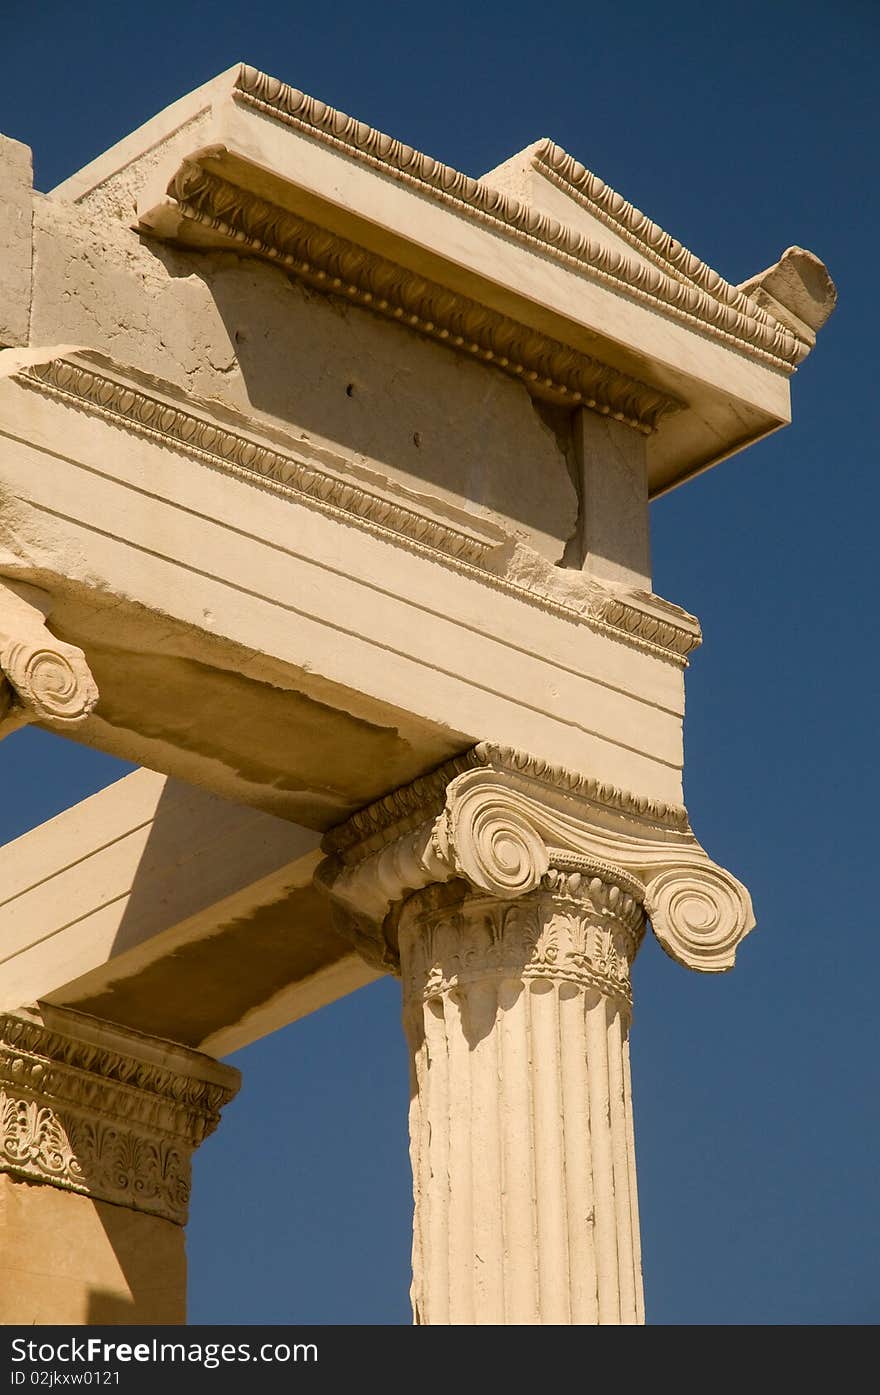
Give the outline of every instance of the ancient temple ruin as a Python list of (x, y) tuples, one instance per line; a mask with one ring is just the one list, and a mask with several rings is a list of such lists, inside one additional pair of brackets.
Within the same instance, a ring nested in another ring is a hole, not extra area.
[[(789, 422), (791, 377), (835, 303), (823, 263), (797, 247), (742, 286), (731, 285), (549, 139), (474, 180), (244, 65), (179, 100), (46, 196), (32, 190), (28, 149), (0, 137), (0, 732), (34, 722), (143, 768), (0, 850), (0, 1177), (5, 1225), (0, 1315), (6, 1323), (185, 1320), (184, 1236), (192, 1154), (237, 1088), (238, 1074), (217, 1059), (387, 973), (400, 975), (412, 1070), (411, 1131), (415, 1205), (413, 1309), (418, 1324), (637, 1323), (644, 1321), (629, 1064), (630, 968), (647, 926), (685, 970), (726, 971), (754, 921), (748, 890), (698, 842), (682, 802), (684, 677), (700, 623), (651, 587), (648, 503)], [(35, 1242), (43, 1254), (39, 1277), (24, 1262)]]

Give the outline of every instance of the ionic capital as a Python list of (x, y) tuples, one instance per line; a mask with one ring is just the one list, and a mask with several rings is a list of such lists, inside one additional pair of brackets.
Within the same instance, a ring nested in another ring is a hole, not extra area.
[(327, 857), (318, 872), (319, 881), (353, 922), (359, 946), (373, 961), (393, 970), (397, 956), (393, 909), (412, 892), (460, 877), (476, 892), (507, 901), (535, 891), (552, 869), (577, 869), (578, 859), (603, 870), (610, 882), (623, 876), (635, 879), (639, 899), (664, 950), (684, 966), (707, 973), (732, 968), (738, 944), (755, 924), (747, 888), (710, 858), (694, 836), (683, 808), (644, 798), (509, 749), (482, 742), (465, 755), (366, 808), (325, 838)]
[(48, 1184), (157, 1216), (181, 1225), (186, 1223), (190, 1190), (192, 1153), (217, 1126), (222, 1108), (236, 1093), (240, 1083), (239, 1072), (185, 1047), (115, 1026), (78, 1012), (44, 1005), (0, 1015), (0, 1170), (33, 1182)]

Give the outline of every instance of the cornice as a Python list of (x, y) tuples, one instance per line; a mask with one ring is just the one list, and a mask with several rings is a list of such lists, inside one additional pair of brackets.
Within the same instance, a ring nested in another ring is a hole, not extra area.
[(182, 1224), (186, 1222), (192, 1152), (217, 1127), (222, 1107), (236, 1094), (240, 1079), (238, 1072), (189, 1049), (123, 1030), (67, 1009), (0, 1014), (0, 1170), (139, 1210)]
[[(739, 348), (760, 360), (790, 372), (804, 353), (798, 337), (689, 253), (651, 223), (598, 181), (550, 141), (541, 159), (609, 218), (652, 251), (649, 267), (599, 243), (486, 182), (469, 177), (247, 65), (242, 65), (235, 80), (234, 97), (241, 103), (315, 137), (353, 157), (527, 243), (626, 294)], [(656, 264), (661, 247), (671, 265), (667, 271)]]
[(698, 620), (686, 612), (659, 597), (635, 592), (626, 597), (597, 590), (590, 607), (591, 618), (612, 630), (629, 636), (634, 640), (652, 644), (685, 664), (688, 655), (701, 644), (701, 633)]
[(691, 832), (684, 810), (645, 800), (519, 752), (483, 742), (466, 755), (363, 810), (324, 838), (328, 857), (315, 874), (318, 882), (353, 919), (361, 953), (373, 927), (373, 964), (394, 967), (393, 915), (408, 896), (427, 886), (462, 879), (477, 893), (511, 900), (532, 893), (552, 869), (577, 871), (600, 864), (611, 878), (635, 878), (642, 891), (641, 901), (662, 947), (682, 965), (708, 973), (732, 968), (737, 946), (755, 924), (747, 888), (711, 860)]
[(185, 218), (229, 239), (235, 247), (271, 261), (311, 287), (340, 296), (453, 349), (492, 365), (520, 381), (536, 396), (571, 406), (582, 406), (622, 422), (648, 436), (656, 429), (663, 416), (681, 407), (675, 398), (419, 275), (291, 213), (210, 172), (194, 161), (185, 161), (167, 188)]
[[(707, 299), (699, 302), (700, 313), (710, 312), (707, 300), (728, 307), (745, 321), (752, 320), (774, 334), (788, 328), (739, 287), (732, 285), (699, 258), (550, 139), (538, 143), (533, 153), (533, 166), (545, 177), (627, 241), (635, 250), (652, 261), (660, 270), (701, 291)], [(809, 346), (804, 345), (802, 352), (795, 351), (793, 362), (803, 357)]]
[[(20, 383), (243, 480), (289, 498), (421, 555), (429, 556), (485, 585), (682, 667), (700, 640), (699, 628), (694, 618), (653, 596), (619, 596), (593, 584), (564, 600), (558, 583), (566, 574), (554, 569), (554, 588), (543, 586), (538, 575), (528, 585), (504, 576), (496, 567), (495, 556), (504, 537), (501, 530), (480, 533), (477, 519), (472, 530), (436, 519), (395, 498), (368, 489), (289, 449), (267, 443), (157, 395), (138, 383), (113, 376), (94, 365), (58, 358), (22, 369), (15, 377)], [(90, 689), (83, 701), (81, 715), (87, 715), (98, 695)], [(53, 640), (54, 651), (75, 657), (72, 647)]]

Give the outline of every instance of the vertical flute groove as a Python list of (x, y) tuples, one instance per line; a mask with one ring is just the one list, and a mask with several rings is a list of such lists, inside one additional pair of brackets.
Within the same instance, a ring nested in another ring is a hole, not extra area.
[(629, 1036), (628, 1026), (623, 1039), (623, 1063), (626, 1098), (627, 1132), (627, 1153), (630, 1179), (631, 1231), (633, 1247), (633, 1263), (636, 1303), (636, 1322), (643, 1325), (645, 1320), (644, 1294), (637, 1185), (632, 1094)]
[(564, 1158), (560, 1088), (556, 989), (552, 982), (537, 980), (530, 984), (530, 1006), (532, 1028), (534, 1119), (540, 1322), (557, 1325), (569, 1323), (568, 1284), (569, 1265), (564, 1185)]
[(568, 1232), (571, 1321), (577, 1324), (594, 1324), (598, 1320), (597, 1286), (594, 1240), (594, 1205), (590, 1145), (589, 1108), (584, 1001), (584, 994), (572, 985), (562, 984), (560, 988), (560, 1055), (562, 1075), (562, 1100), (564, 1127), (566, 1204)]
[(447, 996), (448, 1043), (450, 1072), (449, 1113), (449, 1236), (450, 1323), (470, 1324), (474, 1321), (473, 1246), (473, 1206), (470, 1127), (471, 1119), (471, 1070), (470, 1053), (463, 1026), (463, 993), (460, 987)]
[[(427, 1247), (427, 1255), (421, 1259), (426, 1273), (427, 1295), (423, 1305), (429, 1324), (440, 1325), (449, 1323), (449, 1274), (447, 1244), (449, 1186), (449, 1131), (439, 1123), (449, 1115), (449, 1069), (447, 1031), (443, 999), (434, 997), (425, 1006), (425, 1045), (428, 1057), (427, 1090), (420, 1122), (420, 1182), (428, 1190), (420, 1194), (427, 1197), (427, 1224), (420, 1227), (423, 1247)], [(417, 1197), (416, 1214), (421, 1209)]]
[(614, 1182), (610, 1130), (610, 1116), (605, 999), (596, 992), (587, 1010), (587, 1053), (589, 1080), (591, 1135), (594, 1175), (595, 1203), (596, 1255), (598, 1279), (598, 1318), (600, 1325), (619, 1322), (616, 1223), (613, 1186)]
[[(422, 1297), (419, 1287), (419, 1277), (423, 1271), (426, 1248), (422, 1235), (427, 1219), (429, 1207), (419, 1207), (418, 1198), (428, 1193), (428, 1148), (423, 1134), (430, 1111), (428, 1101), (428, 1047), (423, 1037), (420, 1043), (410, 1054), (410, 1102), (409, 1107), (410, 1157), (413, 1175), (414, 1208), (412, 1258), (413, 1278), (411, 1288), (411, 1297), (416, 1325), (425, 1322)], [(407, 1013), (409, 1039), (417, 1041), (421, 1027), (410, 1009)]]
[(503, 1271), (497, 1259), (503, 1244), (501, 1163), (498, 1121), (498, 1081), (495, 983), (488, 982), (470, 984), (467, 991), (467, 1009), (472, 1077), (471, 1086), (471, 1184), (473, 1203), (473, 1242), (472, 1263), (475, 1322), (496, 1325), (504, 1321)]
[(630, 1183), (623, 1064), (623, 1043), (621, 1031), (621, 1015), (617, 1006), (608, 1001), (606, 1008), (608, 1019), (608, 1050), (611, 1141), (618, 1263), (618, 1281), (621, 1324), (631, 1325), (636, 1322), (636, 1301), (633, 1262), (631, 1224)]
[(534, 1155), (529, 1086), (527, 991), (519, 981), (504, 980), (501, 985), (499, 995), (501, 1011), (501, 1117), (503, 1160), (503, 1210), (504, 1224), (503, 1261), (506, 1323), (516, 1325), (533, 1324), (538, 1321), (533, 1169)]

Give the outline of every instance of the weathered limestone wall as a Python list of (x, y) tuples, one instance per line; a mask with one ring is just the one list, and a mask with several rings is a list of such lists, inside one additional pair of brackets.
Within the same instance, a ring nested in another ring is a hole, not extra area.
[(276, 268), (222, 253), (186, 254), (140, 238), (123, 221), (37, 195), (34, 210), (34, 298), (31, 339), (34, 345), (70, 344), (102, 351), (120, 363), (168, 380), (189, 393), (245, 411), (258, 420), (282, 424), (304, 441), (342, 456), (355, 473), (359, 465), (499, 521), (553, 562), (560, 559), (577, 520), (577, 497), (564, 450), (523, 387), (493, 369), (459, 357), (361, 309), (305, 289)]
[[(588, 768), (604, 781), (679, 801), (683, 656), (699, 641), (696, 621), (650, 595), (645, 436), (593, 412), (533, 401), (519, 381), (357, 306), (303, 287), (278, 267), (219, 250), (185, 250), (135, 233), (117, 208), (83, 206), (36, 194), (34, 285), (28, 354), (47, 355), (38, 363), (10, 351), (0, 374), (3, 425), (0, 500), (5, 532), (0, 574), (46, 590), (52, 633), (85, 651), (101, 700), (75, 735), (115, 754), (320, 829), (493, 732), (503, 743)], [(297, 511), (298, 472), (308, 474), (329, 510)], [(76, 358), (76, 347), (102, 356), (51, 384), (52, 361)], [(378, 531), (339, 502), (360, 489), (379, 520)], [(275, 446), (283, 453), (281, 489), (258, 469)], [(227, 454), (199, 450), (226, 430), (236, 434)], [(406, 512), (411, 536), (381, 521)], [(89, 402), (70, 387), (74, 379), (93, 382)], [(436, 545), (438, 521), (454, 541)], [(621, 605), (619, 591), (646, 593)]]
[(651, 592), (651, 576), (646, 439), (620, 423), (581, 410), (573, 420), (573, 441), (582, 503), (576, 536), (571, 540), (566, 559), (570, 565), (578, 565), (593, 578), (610, 586)]
[(3, 1244), (3, 1263), (0, 1269), (0, 1324), (179, 1324), (185, 1322), (186, 1305), (185, 1231), (170, 1221), (57, 1188), (26, 1181), (0, 1172), (0, 1232)]
[(32, 217), (32, 173), (30, 148), (0, 134), (0, 288), (0, 347), (24, 345), (28, 343), (31, 291), (32, 243), (31, 235)]

